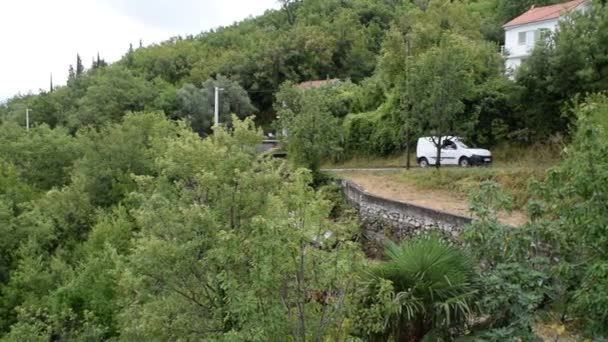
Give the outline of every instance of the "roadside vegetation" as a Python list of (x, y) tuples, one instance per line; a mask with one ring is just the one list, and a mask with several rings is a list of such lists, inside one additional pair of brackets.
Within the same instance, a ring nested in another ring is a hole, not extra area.
[(384, 157), (356, 157), (340, 163), (325, 163), (323, 167), (331, 170), (336, 177), (354, 180), (371, 192), (386, 197), (407, 201), (466, 216), (470, 215), (466, 202), (470, 192), (476, 189), (485, 181), (492, 181), (500, 184), (513, 199), (513, 210), (522, 214), (520, 218), (506, 219), (512, 223), (522, 223), (528, 201), (533, 195), (529, 184), (546, 179), (547, 170), (559, 164), (565, 149), (565, 144), (562, 140), (547, 144), (538, 144), (533, 147), (498, 147), (492, 150), (494, 161), (491, 167), (445, 167), (439, 170), (418, 168), (415, 164), (415, 160), (411, 160), (413, 167), (409, 170), (405, 170), (405, 155), (399, 155)]
[[(0, 106), (0, 341), (7, 341), (409, 341), (539, 341), (533, 327), (546, 319), (556, 326), (554, 340), (572, 331), (579, 340), (605, 340), (608, 335), (608, 135), (607, 10), (603, 1), (591, 1), (592, 9), (560, 23), (560, 33), (541, 43), (513, 81), (504, 75), (500, 54), (501, 24), (533, 5), (554, 2), (498, 0), (456, 1), (284, 0), (280, 10), (224, 28), (147, 47), (130, 48), (120, 62), (109, 65), (98, 58), (88, 70), (78, 56), (67, 85), (34, 95), (19, 95)], [(462, 195), (475, 219), (455, 242), (428, 233), (407, 241), (388, 242), (382, 259), (366, 260), (360, 244), (361, 229), (353, 211), (344, 202), (333, 179), (322, 171), (323, 161), (355, 165), (365, 158), (381, 165), (401, 164), (418, 135), (460, 135), (493, 150), (497, 162), (490, 168), (394, 171), (390, 180), (426, 191), (445, 189)], [(274, 159), (259, 153), (265, 131), (279, 132), (289, 159)], [(211, 127), (213, 87), (226, 88), (220, 127)], [(501, 221), (500, 213), (511, 208), (526, 210), (527, 218), (515, 229)], [(309, 90), (297, 86), (301, 81), (331, 77), (342, 80)], [(26, 131), (22, 113), (32, 108), (32, 127)]]
[[(603, 308), (605, 248), (605, 173), (606, 132), (600, 123), (608, 114), (608, 99), (598, 95), (576, 109), (581, 121), (562, 161), (532, 188), (529, 223), (516, 229), (504, 227), (495, 215), (513, 203), (496, 182), (482, 181), (470, 200), (476, 220), (464, 233), (463, 246), (457, 247), (432, 235), (397, 244), (388, 244), (385, 261), (366, 260), (357, 240), (358, 228), (351, 211), (341, 204), (335, 185), (314, 184), (310, 170), (290, 168), (285, 162), (260, 156), (257, 151), (263, 135), (250, 120), (233, 119), (232, 130), (219, 129), (203, 140), (185, 124), (171, 122), (158, 113), (128, 114), (121, 124), (106, 124), (99, 130), (87, 130), (74, 137), (64, 132), (37, 126), (28, 133), (21, 127), (2, 124), (0, 134), (3, 141), (0, 188), (2, 215), (0, 311), (4, 341), (58, 340), (237, 339), (273, 340), (277, 335), (294, 340), (405, 340), (473, 338), (485, 340), (536, 339), (532, 328), (541, 316), (553, 317), (560, 331), (573, 331), (597, 339), (605, 334), (606, 318)], [(6, 146), (18, 146), (29, 153), (17, 154)], [(47, 166), (47, 157), (52, 154), (54, 163)]]
[[(545, 143), (538, 143), (531, 146), (511, 146), (505, 143), (492, 148), (493, 163), (491, 167), (498, 169), (518, 167), (536, 169), (546, 169), (556, 165), (560, 162), (562, 153), (567, 145), (567, 143), (564, 138), (554, 138), (553, 141), (549, 141)], [(404, 153), (399, 153), (386, 156), (356, 155), (344, 160), (325, 160), (322, 164), (322, 168), (327, 169), (372, 168), (406, 168), (407, 155)], [(415, 169), (418, 165), (416, 160), (415, 148), (409, 156), (410, 162), (410, 167)]]
[(508, 168), (495, 169), (487, 168), (480, 168), (472, 170), (451, 168), (442, 170), (435, 173), (431, 173), (426, 170), (413, 170), (410, 172), (403, 172), (387, 175), (390, 179), (407, 184), (413, 185), (422, 190), (426, 189), (431, 190), (446, 190), (456, 195), (461, 198), (466, 198), (471, 191), (478, 188), (483, 182), (492, 181), (500, 184), (513, 199), (514, 209), (521, 210), (525, 209), (526, 204), (532, 195), (528, 185), (532, 181), (542, 181), (545, 177), (546, 170), (541, 168), (529, 168), (512, 167)]

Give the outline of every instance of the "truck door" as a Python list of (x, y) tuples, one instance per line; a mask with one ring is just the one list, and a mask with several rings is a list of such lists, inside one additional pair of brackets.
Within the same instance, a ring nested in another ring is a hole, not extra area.
[(441, 164), (446, 165), (454, 165), (458, 164), (458, 148), (456, 144), (452, 141), (448, 139), (445, 139), (442, 145), (441, 158)]

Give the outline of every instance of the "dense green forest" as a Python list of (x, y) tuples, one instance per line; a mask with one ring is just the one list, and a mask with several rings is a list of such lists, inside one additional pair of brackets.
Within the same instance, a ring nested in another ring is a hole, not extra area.
[[(540, 1), (479, 0), (457, 1), (284, 0), (281, 9), (228, 27), (147, 47), (130, 48), (119, 62), (107, 65), (100, 57), (87, 69), (78, 57), (67, 84), (35, 95), (16, 96), (0, 106), (0, 341), (204, 340), (237, 341), (481, 341), (538, 341), (533, 329), (540, 316), (590, 339), (601, 340), (608, 332), (608, 231), (608, 98), (602, 93), (608, 90), (608, 11), (601, 1), (561, 23), (559, 33), (539, 42), (532, 56), (512, 79), (505, 75), (500, 50), (503, 23)], [(565, 136), (562, 162), (547, 172), (546, 179), (531, 184), (532, 199), (528, 203), (530, 222), (516, 229), (500, 224), (496, 212), (512, 207), (512, 201), (495, 183), (485, 182), (470, 195), (475, 219), (457, 242), (432, 233), (400, 243), (389, 243), (381, 260), (365, 257), (359, 224), (334, 182), (319, 171), (321, 161), (360, 154), (383, 155), (403, 151), (419, 133), (457, 133), (487, 144), (532, 144)], [(259, 154), (264, 132), (289, 132), (284, 141), (290, 159), (286, 161)], [(214, 86), (224, 87), (220, 126), (212, 128)], [(328, 78), (341, 80), (306, 92), (294, 86), (303, 81)], [(30, 107), (32, 127), (26, 131), (24, 113)]]
[(337, 118), (340, 154), (336, 158), (362, 153), (376, 155), (388, 154), (404, 149), (403, 130), (410, 126), (414, 131), (427, 130), (426, 123), (417, 123), (403, 111), (419, 112), (419, 108), (413, 108), (422, 94), (408, 94), (408, 89), (423, 91), (425, 75), (417, 75), (433, 49), (451, 46), (466, 65), (456, 66), (466, 72), (458, 77), (469, 81), (456, 99), (455, 115), (466, 116), (467, 126), (449, 128), (479, 143), (491, 145), (506, 141), (524, 144), (559, 133), (566, 134), (570, 120), (559, 115), (573, 95), (606, 89), (606, 74), (602, 65), (606, 52), (601, 20), (578, 25), (564, 23), (564, 34), (551, 40), (514, 82), (505, 77), (499, 52), (503, 37), (502, 24), (532, 6), (556, 1), (537, 1), (480, 0), (460, 1), (411, 1), (323, 0), (281, 1), (282, 9), (226, 27), (192, 36), (174, 38), (156, 45), (128, 49), (121, 60), (110, 65), (98, 57), (88, 69), (78, 57), (70, 71), (68, 84), (34, 95), (17, 96), (0, 107), (0, 120), (24, 123), (25, 107), (31, 108), (32, 123), (66, 127), (72, 134), (81, 127), (91, 125), (98, 126), (106, 121), (119, 122), (124, 113), (130, 111), (163, 111), (170, 119), (188, 119), (202, 136), (210, 133), (214, 85), (229, 89), (222, 94), (221, 118), (228, 121), (231, 113), (242, 117), (255, 113), (257, 123), (267, 131), (276, 130), (272, 123), (276, 116), (275, 95), (286, 80), (295, 83), (316, 79), (337, 78), (344, 82), (325, 97), (330, 97), (327, 110)]

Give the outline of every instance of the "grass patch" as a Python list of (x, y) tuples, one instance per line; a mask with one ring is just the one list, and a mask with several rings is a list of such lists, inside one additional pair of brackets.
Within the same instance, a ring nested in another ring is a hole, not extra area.
[(528, 167), (509, 166), (507, 167), (453, 168), (443, 168), (439, 170), (431, 169), (418, 169), (387, 174), (387, 176), (394, 181), (411, 185), (421, 189), (440, 190), (444, 190), (463, 195), (468, 196), (471, 190), (479, 186), (481, 182), (489, 180), (499, 183), (503, 188), (506, 193), (513, 197), (514, 205), (515, 209), (522, 209), (530, 198), (532, 194), (530, 193), (528, 185), (532, 179), (543, 180), (545, 176), (545, 168), (539, 167), (532, 168)]
[[(504, 145), (491, 149), (495, 166), (500, 167), (538, 168), (545, 169), (558, 164), (560, 161), (560, 155), (564, 145), (559, 142), (553, 142), (544, 144), (539, 143), (532, 146), (525, 147)], [(369, 156), (361, 155), (352, 157), (344, 161), (326, 161), (322, 164), (322, 168), (338, 169), (345, 168), (404, 168), (406, 163), (406, 156), (404, 151), (396, 154), (388, 156)], [(410, 156), (410, 165), (417, 168), (416, 154), (416, 150), (413, 146)]]
[(491, 150), (496, 166), (503, 167), (517, 167), (522, 168), (545, 169), (557, 165), (561, 160), (561, 153), (564, 147), (561, 143), (553, 143), (549, 144), (536, 144), (529, 147), (510, 146), (504, 145)]
[[(502, 187), (513, 199), (514, 209), (522, 210), (532, 195), (529, 189), (530, 180), (537, 180), (541, 181), (545, 179), (547, 169), (559, 164), (563, 144), (556, 142), (546, 144), (538, 144), (528, 147), (501, 146), (491, 150), (494, 161), (492, 167), (475, 167), (469, 168), (449, 167), (423, 169), (417, 168), (415, 150), (411, 155), (411, 165), (415, 167), (408, 171), (404, 170), (397, 170), (381, 174), (389, 181), (410, 185), (422, 190), (441, 190), (448, 191), (457, 195), (467, 197), (472, 189), (478, 187), (481, 182), (489, 180), (499, 183)], [(403, 167), (405, 163), (405, 154), (401, 153), (388, 157), (356, 157), (341, 163), (325, 163), (323, 168), (374, 168)]]
[[(322, 164), (322, 168), (337, 169), (360, 168), (394, 168), (405, 167), (406, 161), (405, 153), (393, 154), (395, 155), (381, 157), (379, 156), (355, 156), (345, 161), (336, 162), (332, 161), (326, 161)], [(417, 166), (415, 153), (412, 153), (410, 161), (412, 168)]]

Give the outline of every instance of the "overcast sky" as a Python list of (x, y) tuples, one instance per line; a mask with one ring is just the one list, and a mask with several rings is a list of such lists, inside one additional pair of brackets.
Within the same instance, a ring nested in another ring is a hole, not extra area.
[(85, 67), (89, 67), (92, 59), (98, 53), (108, 62), (116, 61), (127, 51), (130, 42), (136, 47), (141, 39), (145, 46), (178, 35), (196, 34), (220, 26), (228, 25), (248, 17), (262, 14), (265, 10), (278, 7), (277, 0), (93, 0), (0, 0), (0, 101), (19, 93), (37, 92), (41, 89), (48, 89), (51, 72), (55, 84), (65, 84), (69, 64), (75, 64), (76, 54), (80, 53)]

